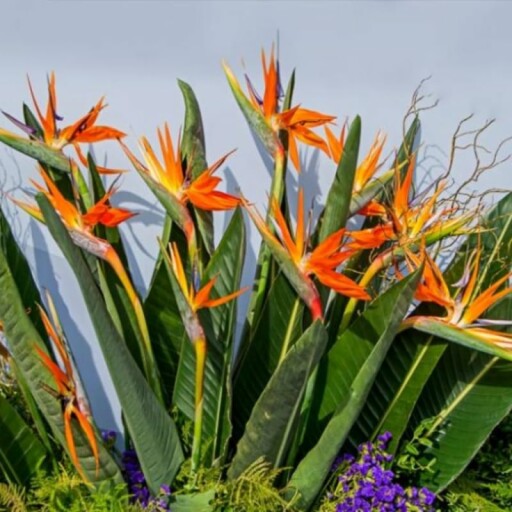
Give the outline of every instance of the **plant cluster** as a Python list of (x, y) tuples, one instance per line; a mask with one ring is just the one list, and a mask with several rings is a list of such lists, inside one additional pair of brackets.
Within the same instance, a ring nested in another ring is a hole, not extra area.
[[(504, 194), (490, 210), (471, 201), (471, 192), (460, 186), (450, 194), (450, 174), (458, 151), (471, 147), (476, 157), (464, 186), (501, 161), (501, 144), (491, 153), (480, 141), (484, 129), (466, 129), (469, 117), (456, 129), (446, 172), (428, 186), (415, 189), (422, 99), (417, 91), (404, 121), (403, 139), (386, 160), (383, 155), (387, 138), (379, 132), (365, 155), (360, 156), (361, 120), (358, 115), (335, 130), (336, 116), (307, 108), (294, 100), (295, 71), (283, 88), (280, 65), (273, 49), (269, 55), (262, 52), (263, 88), (247, 77), (244, 88), (226, 63), (223, 68), (236, 102), (273, 163), (268, 205), (263, 213), (248, 197), (224, 192), (219, 172), (231, 152), (208, 164), (199, 102), (188, 83), (178, 82), (185, 101), (185, 121), (177, 138), (167, 123), (156, 132), (159, 151), (149, 137), (141, 136), (137, 153), (122, 130), (98, 123), (106, 105), (103, 98), (73, 123), (63, 125), (53, 72), (48, 79), (48, 101), (43, 109), (29, 80), (33, 108), (24, 103), (21, 116), (5, 115), (23, 134), (0, 128), (0, 142), (37, 161), (40, 179), (32, 182), (33, 199), (9, 198), (19, 207), (47, 227), (76, 276), (101, 349), (123, 413), (124, 438), (130, 441), (124, 459), (112, 448), (112, 434), (101, 435), (73, 354), (77, 340), (70, 339), (49, 293), (41, 293), (3, 211), (0, 215), (0, 320), (5, 341), (0, 354), (11, 370), (23, 403), (0, 393), (0, 476), (11, 488), (28, 487), (38, 472), (55, 474), (63, 449), (85, 489), (124, 488), (135, 506), (168, 510), (318, 510), (337, 455), (363, 443), (360, 460), (352, 460), (337, 486), (338, 507), (386, 507), (385, 503), (428, 510), (432, 495), (445, 489), (472, 460), (491, 431), (512, 409), (512, 336), (511, 332), (512, 193)], [(111, 177), (127, 171), (99, 166), (86, 146), (113, 140), (164, 210), (160, 249), (146, 296), (135, 287), (120, 226), (133, 220), (135, 213), (115, 204), (120, 181)], [(333, 168), (332, 183), (320, 211), (306, 211), (307, 190), (294, 185), (299, 173), (310, 173), (300, 151), (304, 144), (326, 156)], [(253, 286), (240, 287), (245, 257), (245, 220), (252, 222), (262, 237)], [(383, 464), (392, 456), (410, 470), (410, 490), (399, 487)], [(238, 297), (249, 293), (249, 302), (238, 350), (234, 350)], [(213, 212), (233, 211), (217, 245), (213, 230)]]

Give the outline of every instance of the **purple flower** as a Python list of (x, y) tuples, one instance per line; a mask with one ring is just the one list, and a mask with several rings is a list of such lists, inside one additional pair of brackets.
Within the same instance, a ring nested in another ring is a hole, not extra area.
[(150, 492), (136, 453), (134, 449), (128, 449), (123, 453), (122, 457), (123, 473), (132, 497), (131, 501), (140, 505), (144, 508), (152, 507), (153, 510), (167, 511), (171, 511), (166, 499), (171, 495), (171, 490), (169, 486), (164, 484), (160, 486), (160, 492), (157, 497), (153, 497)]
[(338, 473), (338, 483), (336, 489), (328, 494), (330, 501), (340, 500), (336, 505), (336, 512), (371, 512), (375, 511), (386, 512), (407, 512), (413, 509), (418, 512), (433, 512), (434, 493), (425, 488), (419, 490), (413, 487), (405, 489), (394, 481), (395, 476), (393, 472), (386, 467), (394, 458), (385, 451), (392, 437), (389, 431), (379, 435), (375, 444), (370, 442), (362, 443), (358, 448), (358, 457), (346, 454), (337, 458), (332, 470)]

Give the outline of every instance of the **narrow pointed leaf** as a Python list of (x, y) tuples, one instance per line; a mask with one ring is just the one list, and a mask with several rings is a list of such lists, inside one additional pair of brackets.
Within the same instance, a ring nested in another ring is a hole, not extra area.
[(344, 227), (350, 210), (353, 184), (357, 165), (361, 133), (361, 120), (359, 116), (356, 116), (350, 127), (343, 150), (343, 153), (338, 165), (335, 176), (327, 197), (325, 207), (320, 221), (319, 240), (320, 242), (324, 240), (331, 234)]
[[(186, 161), (186, 166), (190, 167), (192, 175), (194, 179), (204, 172), (207, 168), (204, 134), (202, 119), (198, 102), (194, 93), (190, 85), (183, 81), (178, 80), (178, 84), (182, 92), (185, 104), (185, 116), (182, 141), (181, 146), (182, 154)], [(203, 210), (194, 207), (194, 212), (196, 217), (198, 226), (206, 252), (209, 256), (213, 251), (214, 244), (213, 241), (214, 232), (213, 227), (213, 216), (211, 212)]]

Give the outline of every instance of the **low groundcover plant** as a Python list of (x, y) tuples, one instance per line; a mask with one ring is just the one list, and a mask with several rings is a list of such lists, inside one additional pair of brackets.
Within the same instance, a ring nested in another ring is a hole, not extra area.
[[(431, 511), (437, 506), (434, 500), (470, 463), (487, 437), (512, 408), (512, 336), (507, 330), (511, 322), (512, 194), (504, 193), (490, 209), (467, 189), (477, 177), (500, 162), (501, 143), (486, 164), (480, 137), (485, 129), (466, 129), (469, 117), (457, 127), (447, 170), (426, 186), (414, 187), (420, 146), (420, 112), (426, 108), (417, 90), (404, 121), (403, 140), (384, 158), (387, 138), (379, 132), (366, 155), (360, 155), (361, 119), (357, 116), (336, 128), (336, 116), (313, 110), (294, 99), (295, 71), (284, 88), (275, 50), (262, 54), (263, 88), (246, 76), (244, 87), (228, 64), (223, 64), (228, 84), (251, 129), (274, 164), (266, 212), (252, 203), (248, 191), (232, 194), (222, 191), (221, 170), (230, 152), (208, 165), (199, 104), (189, 84), (178, 81), (186, 105), (183, 129), (175, 133), (167, 123), (156, 131), (157, 144), (142, 136), (137, 150), (122, 130), (98, 123), (106, 105), (103, 98), (73, 123), (63, 127), (54, 73), (48, 77), (48, 99), (44, 109), (29, 81), (32, 106), (24, 103), (21, 115), (4, 113), (12, 129), (0, 128), (0, 141), (35, 160), (40, 174), (33, 197), (9, 196), (8, 200), (46, 226), (75, 273), (101, 349), (122, 408), (125, 448), (120, 452), (115, 432), (101, 432), (87, 398), (88, 383), (81, 379), (66, 332), (50, 294), (41, 293), (4, 214), (0, 212), (0, 301), (2, 381), (0, 397), (0, 503), (13, 509), (61, 510), (57, 502), (90, 510), (248, 511), (252, 510)], [(113, 140), (165, 211), (158, 259), (145, 297), (135, 288), (120, 229), (136, 214), (113, 204), (125, 170), (100, 167), (87, 148)], [(300, 150), (308, 145), (332, 162), (332, 184), (319, 211), (307, 211), (304, 189), (293, 185), (299, 173), (309, 173)], [(245, 222), (252, 222), (262, 239), (251, 289), (240, 287), (246, 245)], [(472, 147), (477, 163), (459, 187), (449, 181), (457, 151)], [(249, 294), (249, 306), (235, 351), (234, 342), (238, 297)], [(215, 211), (231, 211), (229, 223), (215, 246), (212, 216)], [(46, 477), (56, 487), (61, 473), (67, 475), (61, 494), (41, 493)], [(106, 492), (120, 499), (101, 501)]]

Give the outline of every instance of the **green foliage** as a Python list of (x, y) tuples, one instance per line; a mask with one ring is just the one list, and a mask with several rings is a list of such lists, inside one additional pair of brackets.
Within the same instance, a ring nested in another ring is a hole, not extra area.
[[(90, 485), (85, 484), (82, 478), (74, 471), (61, 466), (56, 473), (48, 475), (40, 474), (34, 479), (28, 492), (24, 489), (11, 485), (0, 484), (0, 511), (11, 512), (100, 512), (138, 512), (142, 510), (139, 506), (131, 504), (124, 485), (100, 487), (94, 491)], [(157, 512), (157, 508), (152, 512)]]
[(491, 435), (463, 475), (450, 486), (444, 496), (447, 506), (447, 510), (454, 510), (458, 512), (471, 512), (479, 510), (493, 512), (505, 512), (512, 509), (512, 415), (509, 415)]
[(271, 464), (260, 458), (247, 467), (237, 478), (220, 485), (217, 490), (214, 505), (215, 511), (222, 512), (294, 512), (298, 495), (292, 495), (291, 499), (285, 498), (282, 491), (277, 490), (275, 483), (284, 469), (274, 469)]
[[(100, 347), (122, 408), (127, 444), (135, 448), (149, 490), (157, 496), (161, 485), (171, 485), (173, 512), (309, 511), (321, 501), (333, 461), (340, 452), (390, 429), (400, 477), (414, 485), (420, 483), (439, 491), (450, 484), (473, 459), (492, 430), (512, 409), (510, 337), (496, 321), (512, 319), (512, 303), (507, 276), (512, 264), (512, 194), (505, 195), (481, 220), (468, 209), (461, 190), (442, 198), (444, 176), (437, 178), (434, 191), (414, 191), (416, 151), (420, 126), (416, 93), (394, 163), (382, 173), (379, 144), (361, 156), (362, 122), (358, 115), (351, 121), (345, 141), (322, 131), (335, 118), (291, 102), (296, 78), (293, 72), (283, 100), (279, 92), (279, 66), (273, 55), (264, 65), (265, 90), (261, 97), (251, 88), (246, 94), (232, 71), (225, 65), (229, 85), (251, 129), (268, 151), (273, 165), (268, 210), (261, 216), (247, 199), (220, 192), (217, 170), (224, 158), (208, 169), (200, 104), (189, 84), (178, 82), (185, 104), (184, 130), (176, 144), (165, 130), (159, 133), (162, 157), (142, 144), (144, 164), (122, 143), (136, 171), (164, 208), (161, 248), (144, 302), (135, 288), (118, 224), (131, 216), (110, 203), (115, 187), (108, 188), (91, 156), (80, 166), (62, 150), (90, 128), (87, 141), (121, 137), (120, 131), (95, 125), (96, 113), (72, 133), (54, 129), (24, 106), (24, 120), (33, 130), (27, 139), (0, 129), (0, 141), (37, 160), (47, 174), (30, 213), (45, 223), (75, 274)], [(0, 447), (0, 501), (11, 510), (136, 512), (123, 486), (119, 456), (102, 441), (76, 372), (66, 364), (68, 346), (41, 321), (38, 304), (44, 305), (26, 260), (0, 209), (0, 323), (12, 358), (0, 375), (0, 429), (6, 440)], [(494, 440), (492, 449), (483, 448), (473, 468), (447, 492), (446, 501), (456, 511), (487, 506), (511, 507), (509, 446)], [(302, 201), (293, 220), (289, 209), (303, 194), (294, 195), (287, 162), (300, 160), (297, 144), (306, 143), (334, 158), (332, 183), (324, 205), (310, 223)], [(238, 355), (234, 355), (237, 303), (246, 250), (244, 209), (248, 211), (263, 239), (257, 258), (253, 288)], [(44, 459), (55, 466), (67, 452), (84, 479), (65, 467), (32, 479)], [(222, 236), (214, 237), (212, 211), (235, 209)], [(435, 266), (451, 247), (458, 247), (444, 274)], [(361, 232), (348, 229), (357, 214), (367, 216)], [(474, 329), (479, 320), (494, 320), (488, 330)], [(455, 288), (468, 291), (457, 296)]]

